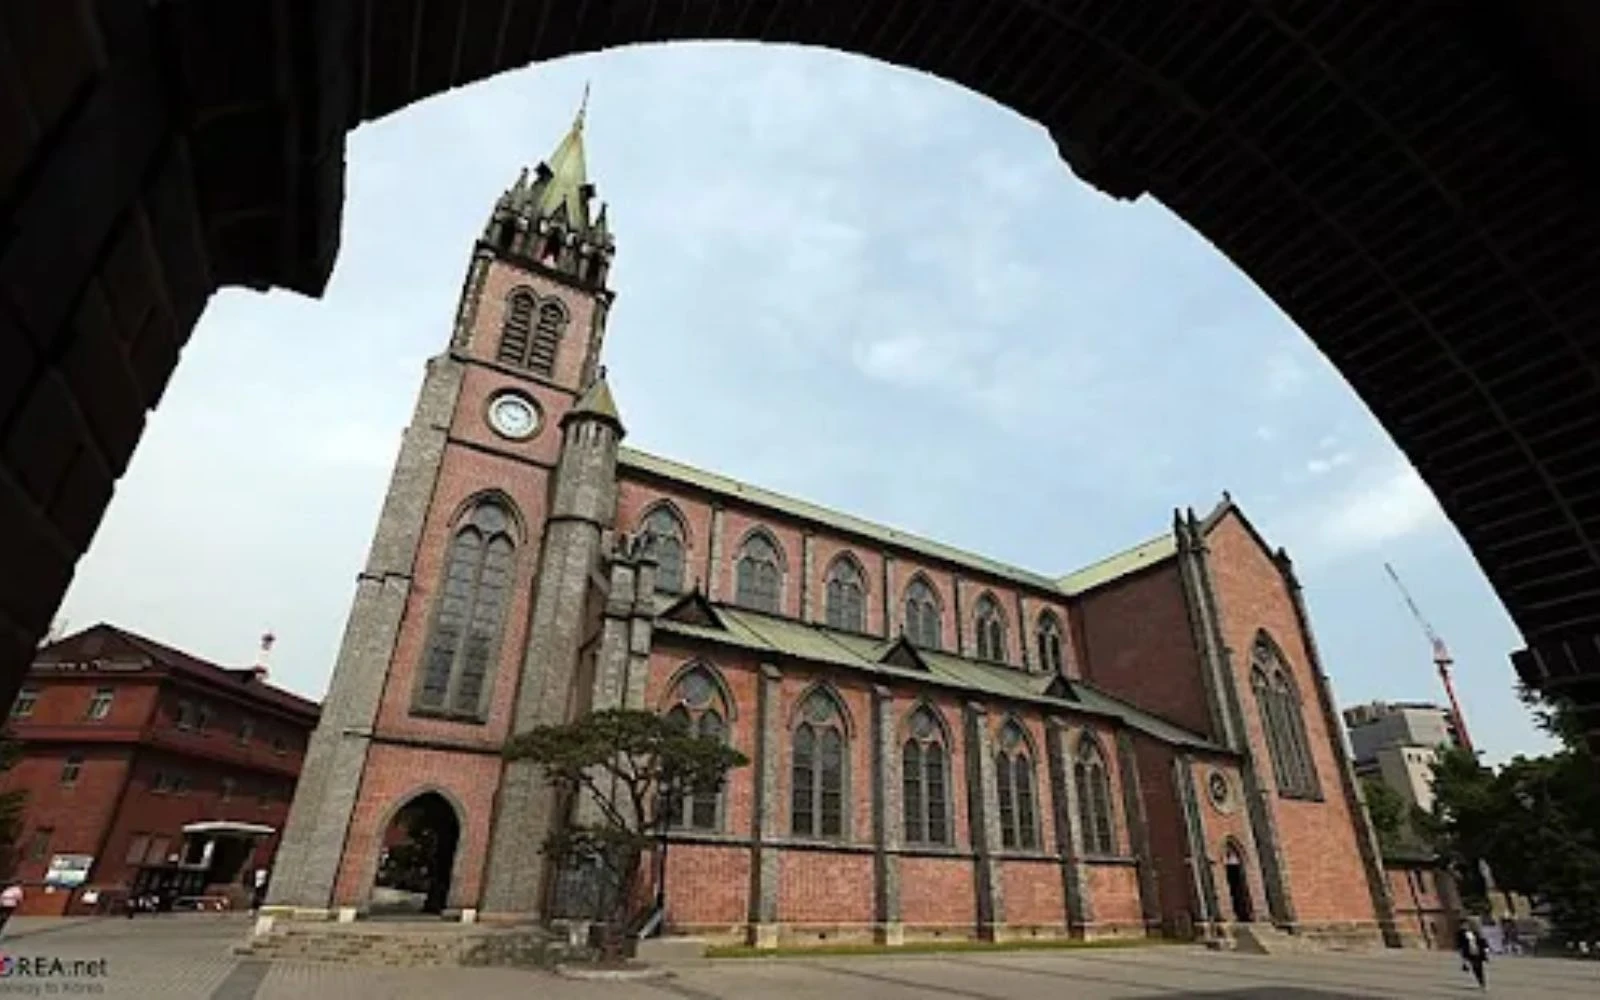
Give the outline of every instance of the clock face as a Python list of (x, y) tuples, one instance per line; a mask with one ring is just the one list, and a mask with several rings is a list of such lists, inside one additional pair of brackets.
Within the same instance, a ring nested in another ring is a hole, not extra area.
[(539, 413), (530, 401), (518, 395), (502, 394), (491, 402), (488, 412), (489, 422), (495, 431), (505, 437), (518, 440), (528, 438), (539, 428)]

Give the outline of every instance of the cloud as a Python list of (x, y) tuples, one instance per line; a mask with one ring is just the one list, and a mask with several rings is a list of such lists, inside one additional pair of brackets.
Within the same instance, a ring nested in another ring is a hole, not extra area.
[(1335, 495), (1332, 499), (1300, 511), (1289, 519), (1298, 530), (1291, 529), (1297, 552), (1304, 552), (1317, 559), (1332, 560), (1364, 553), (1449, 524), (1432, 493), (1416, 471), (1401, 459)]
[(1271, 398), (1281, 398), (1293, 395), (1306, 384), (1308, 376), (1306, 368), (1294, 359), (1281, 352), (1267, 357), (1264, 375), (1264, 384), (1267, 395)]
[(1354, 459), (1349, 451), (1342, 451), (1326, 458), (1313, 458), (1306, 463), (1306, 471), (1313, 476), (1320, 476), (1340, 467), (1347, 465)]

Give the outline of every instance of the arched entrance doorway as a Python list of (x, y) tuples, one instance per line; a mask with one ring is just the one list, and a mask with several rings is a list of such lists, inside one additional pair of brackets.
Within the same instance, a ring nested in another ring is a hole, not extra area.
[(1224, 857), (1224, 868), (1232, 919), (1236, 922), (1247, 923), (1253, 921), (1253, 904), (1250, 893), (1246, 867), (1243, 853), (1236, 842), (1230, 840), (1226, 845)]
[(460, 825), (454, 807), (438, 792), (427, 792), (417, 796), (398, 809), (384, 831), (370, 905), (372, 914), (441, 913), (448, 904), (453, 866), (460, 835)]

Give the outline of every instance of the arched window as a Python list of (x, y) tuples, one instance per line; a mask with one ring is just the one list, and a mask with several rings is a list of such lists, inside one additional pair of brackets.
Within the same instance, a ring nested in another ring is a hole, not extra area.
[(655, 508), (647, 515), (642, 524), (642, 530), (651, 539), (651, 549), (657, 562), (655, 589), (659, 592), (671, 594), (681, 593), (684, 588), (684, 576), (685, 532), (681, 521), (671, 508), (663, 504)]
[(794, 837), (842, 838), (844, 834), (844, 792), (847, 753), (844, 722), (838, 702), (824, 688), (816, 688), (801, 702), (799, 720), (793, 731), (791, 782), (791, 827)]
[(948, 782), (949, 769), (945, 731), (929, 708), (921, 705), (909, 717), (907, 735), (902, 748), (902, 766), (904, 838), (907, 844), (949, 844), (951, 840)]
[(426, 646), (415, 706), (423, 711), (480, 717), (487, 677), (497, 648), (512, 573), (515, 544), (511, 536), (511, 513), (498, 501), (486, 498), (470, 509), (450, 542), (431, 635)]
[(976, 604), (976, 624), (977, 655), (979, 659), (1000, 662), (1006, 662), (1006, 650), (1003, 618), (998, 603), (992, 595), (984, 594)]
[[(727, 719), (730, 709), (723, 696), (723, 690), (714, 677), (703, 665), (697, 665), (683, 674), (674, 686), (670, 697), (672, 706), (666, 713), (666, 718), (682, 725), (691, 733), (701, 737), (726, 742), (729, 731)], [(702, 830), (715, 830), (719, 828), (721, 787), (690, 790), (682, 799), (669, 807), (669, 824), (675, 827)]]
[(546, 299), (540, 305), (538, 312), (538, 322), (534, 334), (527, 367), (539, 374), (550, 376), (553, 371), (559, 340), (567, 321), (566, 310), (556, 299)]
[(560, 337), (567, 323), (567, 311), (558, 298), (541, 299), (527, 289), (518, 289), (509, 295), (497, 356), (501, 363), (527, 369), (547, 377), (552, 374)]
[(831, 565), (827, 575), (826, 590), (826, 623), (833, 628), (863, 633), (866, 628), (865, 599), (866, 588), (862, 572), (858, 564), (847, 556), (839, 556)]
[(1013, 720), (1006, 723), (1000, 731), (995, 757), (1002, 846), (1006, 848), (1036, 849), (1039, 842), (1037, 826), (1034, 763), (1026, 737), (1019, 724)]
[(1061, 675), (1064, 671), (1064, 664), (1062, 630), (1058, 619), (1053, 612), (1048, 610), (1040, 613), (1036, 633), (1039, 669), (1054, 675)]
[(916, 646), (931, 650), (938, 650), (941, 646), (941, 617), (937, 597), (931, 586), (923, 579), (919, 577), (912, 580), (906, 591), (904, 632), (908, 640)]
[(1086, 733), (1080, 738), (1074, 763), (1074, 778), (1078, 799), (1078, 810), (1084, 852), (1088, 854), (1109, 855), (1116, 853), (1115, 830), (1111, 800), (1111, 790), (1108, 767), (1098, 742)]
[(1313, 799), (1320, 797), (1320, 785), (1305, 725), (1299, 696), (1288, 667), (1277, 646), (1264, 632), (1257, 636), (1252, 652), (1251, 684), (1255, 695), (1279, 793), (1287, 797)]
[(780, 612), (782, 569), (781, 557), (775, 544), (766, 533), (758, 532), (750, 535), (743, 545), (736, 567), (736, 603), (748, 608), (776, 614)]
[(497, 355), (497, 360), (503, 363), (522, 367), (526, 367), (531, 338), (534, 312), (536, 307), (536, 297), (526, 290), (519, 290), (512, 293), (508, 299)]

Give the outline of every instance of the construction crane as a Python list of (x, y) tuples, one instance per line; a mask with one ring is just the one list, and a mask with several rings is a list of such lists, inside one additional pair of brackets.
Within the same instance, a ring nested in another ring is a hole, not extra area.
[(1434, 662), (1442, 682), (1454, 721), (1457, 735), (1462, 748), (1472, 752), (1472, 747), (1465, 720), (1454, 688), (1451, 672), (1453, 660), (1444, 642), (1424, 616), (1392, 566), (1386, 562), (1384, 568), (1399, 591), (1406, 605), (1422, 629), (1430, 643)]

